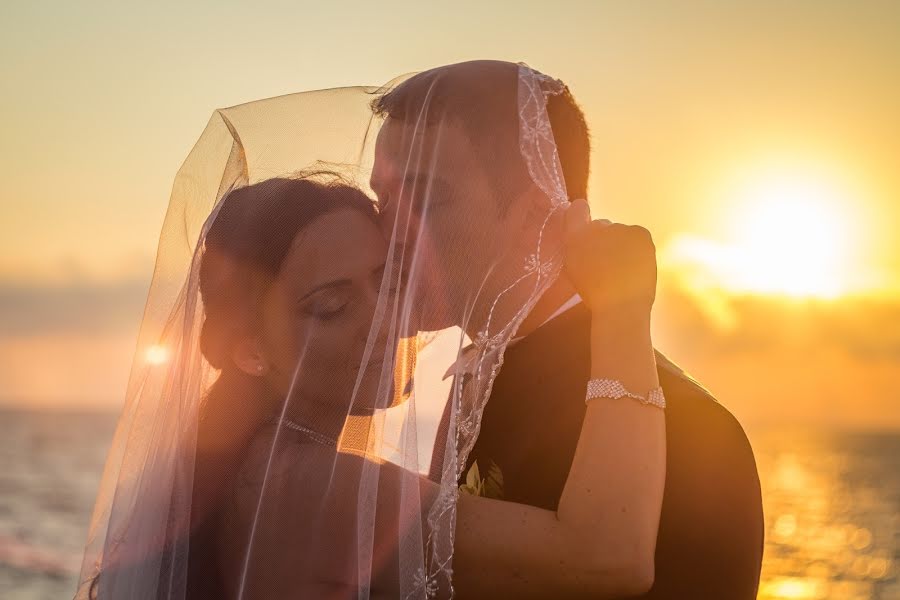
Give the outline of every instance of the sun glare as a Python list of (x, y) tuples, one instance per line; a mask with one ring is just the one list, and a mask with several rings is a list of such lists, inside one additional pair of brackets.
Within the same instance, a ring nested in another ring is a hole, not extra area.
[(844, 291), (843, 270), (847, 252), (847, 219), (841, 215), (842, 201), (836, 190), (824, 182), (782, 178), (761, 182), (745, 191), (736, 214), (734, 245), (738, 253), (739, 264), (730, 277), (732, 287), (758, 293), (780, 293), (792, 296), (835, 297)]
[(152, 365), (158, 365), (163, 364), (169, 360), (169, 352), (165, 347), (157, 345), (152, 346), (148, 347), (145, 353), (145, 358), (146, 362)]
[(797, 297), (836, 298), (849, 291), (852, 248), (851, 239), (854, 227), (848, 211), (852, 206), (849, 197), (837, 183), (828, 181), (826, 176), (789, 172), (761, 174), (734, 189), (724, 201), (729, 207), (722, 230), (724, 241), (719, 242), (688, 236), (677, 237), (670, 250), (670, 256), (684, 272), (691, 272), (696, 285), (699, 276), (702, 285), (721, 287), (732, 293), (774, 295)]

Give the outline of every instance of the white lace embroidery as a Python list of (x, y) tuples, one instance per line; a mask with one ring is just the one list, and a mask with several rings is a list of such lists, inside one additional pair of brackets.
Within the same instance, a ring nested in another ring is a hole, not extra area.
[(547, 99), (552, 95), (557, 95), (565, 92), (565, 86), (561, 81), (551, 78), (520, 63), (519, 69), (520, 127), (520, 149), (533, 181), (550, 199), (554, 205), (566, 204), (568, 200), (565, 183), (551, 126), (546, 110)]
[(409, 595), (418, 595), (423, 594), (426, 599), (436, 598), (439, 590), (438, 582), (434, 576), (426, 574), (423, 568), (419, 568), (414, 576), (413, 583), (414, 588), (412, 593)]
[[(531, 178), (535, 184), (551, 201), (539, 231), (535, 251), (526, 258), (521, 276), (500, 292), (493, 302), (484, 326), (473, 341), (476, 353), (473, 377), (467, 380), (463, 391), (463, 377), (456, 378), (451, 399), (453, 406), (449, 431), (456, 431), (453, 447), (446, 451), (456, 450), (445, 462), (441, 479), (443, 488), (428, 517), (430, 528), (427, 543), (430, 553), (423, 568), (417, 574), (415, 595), (434, 598), (441, 587), (439, 579), (446, 582), (449, 593), (453, 594), (451, 561), (455, 524), (455, 508), (458, 490), (455, 484), (464, 469), (480, 428), (483, 407), (490, 395), (493, 383), (503, 363), (503, 351), (524, 319), (549, 285), (555, 280), (563, 266), (563, 258), (560, 251), (549, 257), (542, 257), (542, 246), (545, 230), (552, 217), (563, 214), (562, 209), (568, 205), (568, 197), (546, 107), (547, 97), (565, 92), (564, 84), (519, 63), (519, 131), (520, 150)], [(522, 307), (495, 333), (491, 333), (495, 308), (505, 294), (529, 279), (533, 280), (533, 287)], [(485, 364), (491, 364), (490, 373), (482, 373)]]

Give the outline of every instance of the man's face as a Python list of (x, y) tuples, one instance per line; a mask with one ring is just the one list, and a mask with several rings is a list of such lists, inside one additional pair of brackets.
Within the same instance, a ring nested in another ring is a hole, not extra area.
[(437, 328), (459, 324), (502, 247), (500, 216), (495, 195), (486, 176), (489, 165), (481, 165), (468, 137), (459, 126), (449, 122), (417, 129), (389, 118), (382, 127), (376, 143), (375, 162), (370, 183), (378, 198), (382, 230), (386, 238), (395, 244), (396, 260), (402, 259), (403, 268), (409, 271), (410, 301), (417, 302), (417, 312), (427, 315), (436, 322), (419, 324), (422, 329)]

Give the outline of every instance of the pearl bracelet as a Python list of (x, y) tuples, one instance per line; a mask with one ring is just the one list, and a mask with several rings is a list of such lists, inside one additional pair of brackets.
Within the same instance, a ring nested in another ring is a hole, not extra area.
[(594, 399), (599, 398), (619, 399), (623, 397), (627, 397), (637, 400), (643, 404), (657, 407), (664, 410), (666, 403), (662, 388), (659, 387), (653, 390), (645, 397), (627, 391), (624, 386), (620, 381), (608, 379), (591, 379), (587, 385), (586, 404)]

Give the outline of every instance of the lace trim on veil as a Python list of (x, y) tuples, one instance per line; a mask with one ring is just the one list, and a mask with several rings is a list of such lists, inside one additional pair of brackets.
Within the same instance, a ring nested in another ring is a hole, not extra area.
[[(553, 217), (562, 215), (569, 201), (546, 106), (549, 97), (563, 93), (567, 87), (562, 83), (519, 62), (518, 74), (519, 138), (520, 151), (532, 181), (551, 200), (540, 228), (534, 252), (528, 255), (522, 267), (522, 274), (494, 299), (485, 324), (473, 341), (475, 349), (472, 378), (466, 381), (467, 391), (476, 397), (470, 409), (463, 414), (463, 377), (455, 378), (450, 400), (454, 403), (449, 430), (457, 432), (451, 448), (449, 439), (444, 467), (441, 475), (442, 489), (428, 516), (430, 557), (426, 557), (425, 566), (416, 572), (414, 589), (407, 597), (435, 598), (441, 588), (440, 580), (445, 578), (449, 591), (453, 594), (451, 561), (455, 526), (455, 509), (459, 491), (456, 482), (461, 475), (479, 433), (483, 409), (490, 395), (493, 383), (503, 363), (505, 348), (543, 293), (562, 271), (563, 257), (559, 251), (545, 258), (542, 247), (545, 230)], [(492, 332), (495, 308), (503, 296), (529, 279), (533, 279), (533, 286), (526, 301), (505, 325)]]

